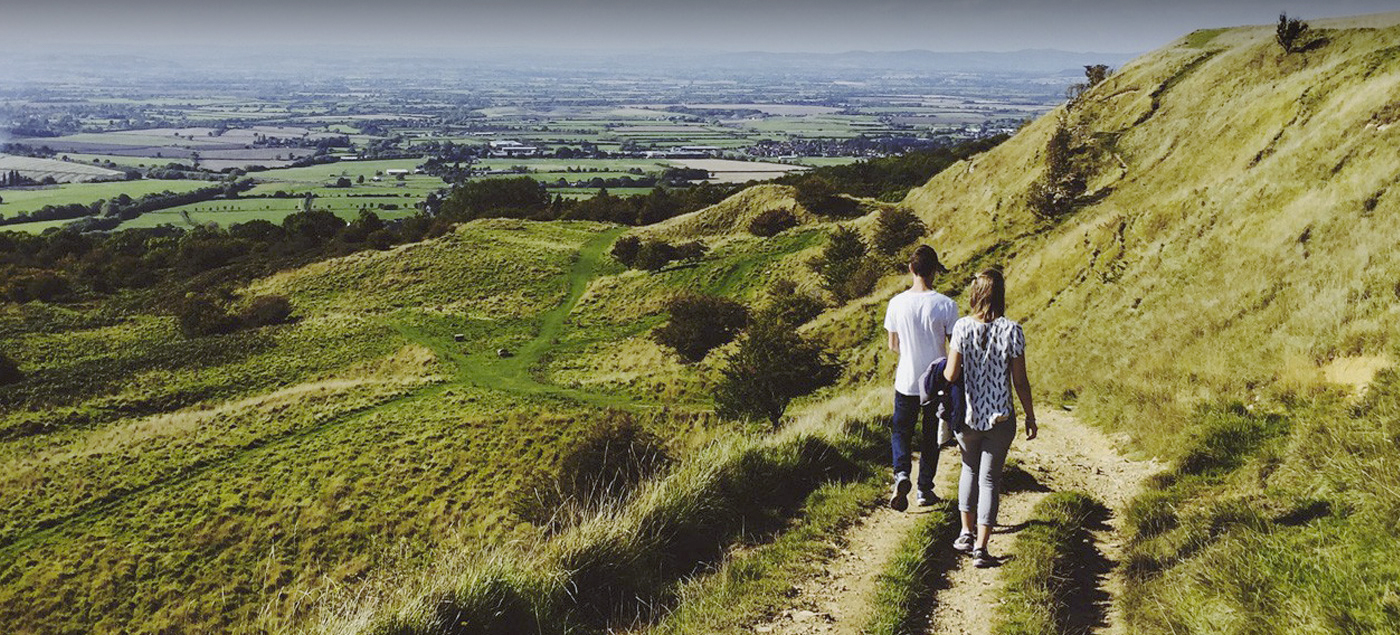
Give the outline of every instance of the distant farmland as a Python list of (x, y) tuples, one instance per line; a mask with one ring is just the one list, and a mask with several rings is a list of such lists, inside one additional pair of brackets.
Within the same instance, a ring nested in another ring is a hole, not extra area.
[(39, 182), (51, 177), (57, 183), (71, 183), (121, 180), (126, 175), (119, 171), (78, 163), (49, 159), (4, 155), (0, 155), (0, 172), (17, 171), (23, 176)]

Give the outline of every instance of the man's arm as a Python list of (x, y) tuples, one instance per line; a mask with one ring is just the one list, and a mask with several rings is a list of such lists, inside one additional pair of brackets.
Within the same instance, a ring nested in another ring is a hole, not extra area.
[(896, 353), (900, 353), (900, 343), (898, 333), (897, 331), (888, 331), (888, 346), (891, 351)]

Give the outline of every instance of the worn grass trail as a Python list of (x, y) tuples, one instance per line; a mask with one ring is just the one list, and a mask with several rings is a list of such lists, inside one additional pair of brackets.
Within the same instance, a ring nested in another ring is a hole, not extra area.
[[(994, 554), (1006, 555), (1017, 533), (1027, 526), (1035, 503), (1052, 491), (1080, 489), (1103, 501), (1113, 512), (1105, 525), (1094, 531), (1094, 544), (1087, 546), (1082, 557), (1091, 560), (1089, 570), (1096, 572), (1083, 594), (1071, 599), (1075, 621), (1071, 632), (1122, 633), (1111, 602), (1121, 588), (1117, 568), (1121, 552), (1120, 513), (1148, 476), (1161, 469), (1156, 462), (1133, 460), (1122, 456), (1108, 437), (1064, 412), (1054, 411), (1042, 414), (1040, 438), (1028, 442), (1021, 431), (1010, 452), (1020, 468), (1008, 471), (998, 525), (990, 545)], [(919, 508), (901, 514), (881, 505), (841, 536), (842, 551), (826, 566), (824, 573), (799, 585), (788, 609), (754, 627), (756, 632), (789, 635), (859, 634), (872, 618), (874, 584), (898, 544), (914, 526)], [(955, 554), (949, 545), (939, 564), (947, 570), (944, 582), (929, 602), (931, 609), (927, 632), (934, 635), (991, 635), (1000, 586), (999, 569), (976, 569), (969, 559)], [(956, 500), (957, 481), (961, 466), (957, 448), (943, 450), (934, 487), (939, 497)]]
[(189, 483), (226, 469), (233, 468), (267, 452), (273, 452), (336, 428), (372, 420), (375, 413), (414, 402), (436, 399), (456, 385), (466, 384), (519, 394), (556, 396), (604, 407), (635, 409), (646, 406), (621, 396), (594, 393), (548, 384), (536, 378), (531, 371), (548, 353), (566, 326), (567, 318), (594, 277), (603, 253), (627, 228), (613, 228), (599, 234), (584, 245), (565, 279), (568, 289), (562, 303), (540, 316), (537, 333), (513, 358), (499, 359), (484, 354), (466, 355), (454, 343), (450, 334), (437, 334), (411, 328), (400, 320), (395, 322), (396, 329), (408, 340), (426, 346), (452, 367), (452, 376), (446, 381), (420, 387), (374, 405), (338, 414), (318, 424), (257, 442), (216, 459), (194, 464), (172, 476), (96, 500), (66, 516), (53, 519), (0, 547), (0, 563), (11, 560), (27, 547), (45, 540), (60, 532), (97, 520), (149, 494)]
[(566, 277), (568, 288), (564, 299), (552, 309), (541, 315), (538, 330), (534, 336), (507, 357), (502, 358), (494, 350), (465, 352), (462, 345), (453, 341), (451, 334), (426, 332), (400, 320), (394, 326), (408, 340), (426, 347), (455, 368), (453, 382), (520, 394), (556, 396), (602, 407), (635, 410), (653, 405), (622, 395), (593, 392), (551, 384), (537, 376), (536, 369), (548, 357), (567, 325), (567, 320), (591, 281), (597, 277), (597, 270), (605, 251), (628, 228), (618, 227), (601, 233), (583, 246)]

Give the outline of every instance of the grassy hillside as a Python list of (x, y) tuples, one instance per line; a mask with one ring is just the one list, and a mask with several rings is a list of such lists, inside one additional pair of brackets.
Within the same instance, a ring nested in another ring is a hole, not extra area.
[[(1400, 14), (1315, 24), (1305, 50), (1285, 56), (1269, 26), (1197, 32), (1125, 66), (1073, 103), (1038, 121), (996, 149), (938, 175), (906, 200), (933, 228), (933, 241), (961, 270), (949, 283), (983, 265), (1006, 266), (1009, 314), (1027, 328), (1034, 386), (1175, 465), (1135, 507), (1128, 615), (1133, 632), (1389, 632), (1400, 626), (1395, 596), (1400, 540), (1393, 513), (1400, 486), (1393, 418), (1394, 378), (1372, 382), (1395, 358), (1394, 316), (1400, 309), (1400, 153)], [(1031, 203), (1032, 186), (1047, 170), (1051, 137), (1064, 129), (1071, 163), (1087, 187), (1062, 215), (1039, 215)]]
[[(1397, 304), (1396, 208), (1400, 208), (1400, 156), (1393, 152), (1400, 130), (1400, 51), (1394, 45), (1397, 28), (1337, 30), (1318, 23), (1316, 44), (1304, 53), (1285, 56), (1265, 28), (1195, 33), (1118, 71), (1073, 106), (1043, 118), (1000, 148), (941, 174), (906, 200), (934, 229), (933, 240), (956, 263), (982, 259), (1007, 265), (1012, 312), (1046, 343), (1033, 353), (1037, 384), (1048, 392), (1094, 396), (1084, 404), (1139, 437), (1150, 450), (1167, 450), (1197, 402), (1217, 396), (1247, 399), (1275, 391), (1306, 391), (1324, 381), (1328, 365), (1340, 359), (1389, 355), (1392, 345), (1387, 316)], [(1091, 175), (1085, 204), (1057, 223), (1038, 219), (1026, 205), (1026, 191), (1044, 169), (1045, 143), (1062, 120), (1076, 128)]]

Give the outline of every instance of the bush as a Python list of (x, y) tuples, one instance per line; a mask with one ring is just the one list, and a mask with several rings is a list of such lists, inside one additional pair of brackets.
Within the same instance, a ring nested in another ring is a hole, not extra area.
[(692, 241), (676, 246), (675, 259), (681, 261), (697, 261), (701, 259), (708, 253), (709, 249), (704, 243), (697, 241)]
[(243, 310), (238, 317), (242, 327), (252, 328), (289, 322), (293, 308), (287, 297), (279, 295), (268, 295), (254, 298)]
[(8, 385), (16, 383), (23, 379), (23, 375), (20, 371), (18, 365), (8, 357), (0, 352), (0, 386)]
[(62, 276), (49, 270), (37, 269), (14, 275), (11, 279), (0, 282), (0, 297), (20, 304), (36, 300), (50, 303), (67, 299), (71, 296), (72, 291), (68, 280)]
[(754, 324), (740, 343), (739, 348), (724, 369), (715, 396), (717, 411), (721, 416), (739, 418), (766, 418), (776, 427), (788, 404), (794, 399), (835, 381), (839, 374), (839, 367), (820, 346), (801, 337), (787, 323)]
[(660, 438), (648, 430), (628, 413), (608, 412), (562, 454), (556, 472), (544, 483), (536, 486), (533, 497), (525, 497), (516, 512), (531, 522), (557, 530), (576, 516), (580, 518), (608, 503), (625, 498), (639, 485), (671, 464), (672, 460)]
[(1300, 40), (1303, 35), (1310, 27), (1306, 22), (1296, 18), (1289, 18), (1286, 13), (1280, 13), (1276, 29), (1276, 40), (1286, 54), (1294, 52), (1302, 48)]
[(869, 293), (884, 272), (884, 268), (872, 258), (867, 257), (868, 247), (857, 232), (850, 228), (841, 225), (831, 236), (829, 241), (816, 262), (816, 267), (826, 287), (841, 304)]
[(891, 255), (922, 237), (926, 231), (926, 226), (920, 218), (907, 208), (901, 208), (881, 210), (877, 217), (877, 225), (873, 240), (875, 248), (882, 253)]
[(771, 237), (793, 227), (797, 226), (798, 222), (791, 210), (784, 208), (766, 210), (754, 217), (750, 222), (747, 229), (753, 235), (763, 237)]
[(798, 291), (795, 283), (788, 279), (780, 279), (769, 288), (764, 308), (753, 318), (759, 322), (780, 322), (795, 328), (810, 321), (822, 313), (826, 307), (819, 298)]
[(743, 305), (727, 298), (689, 293), (676, 296), (669, 300), (666, 307), (671, 317), (668, 323), (654, 331), (653, 336), (657, 342), (674, 350), (684, 360), (691, 363), (701, 361), (711, 350), (733, 340), (748, 323), (748, 311)]
[(611, 251), (611, 255), (620, 263), (629, 268), (633, 266), (637, 259), (641, 246), (641, 242), (639, 238), (630, 235), (619, 238), (614, 244)]
[(819, 177), (810, 177), (797, 183), (796, 201), (810, 212), (822, 216), (829, 217), (848, 218), (859, 214), (859, 206), (857, 202), (841, 195), (835, 187), (828, 181)]
[(1087, 189), (1087, 178), (1074, 159), (1074, 132), (1062, 121), (1046, 144), (1046, 165), (1044, 174), (1030, 186), (1027, 195), (1027, 202), (1032, 212), (1042, 219), (1053, 219), (1072, 212)]
[(216, 334), (231, 333), (239, 327), (239, 319), (226, 311), (221, 304), (209, 296), (200, 294), (189, 294), (176, 305), (175, 314), (181, 332), (187, 337), (193, 338)]
[(673, 261), (677, 259), (676, 248), (668, 243), (648, 241), (642, 244), (638, 251), (634, 262), (636, 267), (649, 271), (658, 271)]

